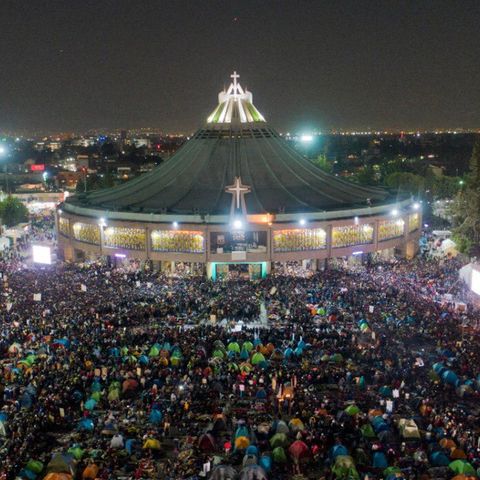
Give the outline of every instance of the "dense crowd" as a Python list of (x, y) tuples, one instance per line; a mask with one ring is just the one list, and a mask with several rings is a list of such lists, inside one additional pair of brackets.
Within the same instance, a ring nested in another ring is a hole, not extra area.
[[(457, 278), (459, 265), (454, 259), (442, 262), (421, 259), (370, 264), (354, 269), (334, 267), (306, 277), (276, 273), (263, 280), (211, 282), (199, 277), (169, 278), (154, 272), (134, 272), (97, 265), (76, 266), (61, 264), (42, 268), (27, 268), (13, 255), (0, 263), (3, 287), (0, 332), (0, 479), (28, 478), (69, 479), (79, 478), (120, 479), (269, 478), (273, 479), (300, 478), (452, 478), (461, 474), (476, 476), (480, 463), (480, 423), (478, 413), (480, 358), (476, 328), (477, 313), (473, 305), (460, 312), (448, 298), (468, 299)], [(269, 322), (253, 329), (247, 327), (257, 321), (264, 310)]]

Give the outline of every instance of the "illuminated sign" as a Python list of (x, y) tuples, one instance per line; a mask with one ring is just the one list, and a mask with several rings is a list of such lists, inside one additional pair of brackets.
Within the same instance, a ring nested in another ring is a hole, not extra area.
[(31, 171), (39, 172), (43, 172), (45, 169), (45, 164), (32, 164), (31, 167)]

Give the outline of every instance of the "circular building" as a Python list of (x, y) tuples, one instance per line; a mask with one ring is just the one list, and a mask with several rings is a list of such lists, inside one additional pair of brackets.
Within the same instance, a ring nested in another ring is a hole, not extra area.
[(264, 276), (275, 262), (303, 261), (313, 268), (328, 258), (355, 256), (379, 251), (396, 249), (408, 256), (415, 255), (421, 224), (419, 205), (408, 198), (391, 197), (386, 190), (351, 183), (324, 172), (290, 146), (267, 122), (253, 104), (252, 95), (238, 83), (238, 75), (234, 73), (229, 88), (220, 93), (218, 105), (208, 118), (206, 124), (187, 141), (172, 158), (148, 173), (117, 187), (69, 197), (57, 212), (59, 254), (67, 261), (81, 261), (103, 257), (113, 262), (134, 259), (151, 262), (155, 268), (170, 269), (177, 262), (202, 268), (210, 278), (220, 277), (233, 268), (241, 268), (253, 277)]

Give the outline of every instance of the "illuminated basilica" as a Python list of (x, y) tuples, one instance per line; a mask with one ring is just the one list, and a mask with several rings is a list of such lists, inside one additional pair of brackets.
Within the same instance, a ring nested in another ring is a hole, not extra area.
[(59, 254), (67, 261), (80, 262), (102, 258), (112, 262), (136, 260), (140, 263), (149, 262), (154, 269), (171, 270), (177, 264), (187, 264), (211, 278), (222, 278), (230, 269), (241, 266), (253, 279), (266, 275), (277, 262), (297, 261), (314, 270), (329, 258), (360, 257), (368, 253), (393, 251), (409, 257), (416, 253), (421, 224), (419, 204), (406, 197), (392, 197), (386, 190), (350, 183), (323, 171), (291, 147), (267, 122), (254, 105), (252, 94), (241, 86), (235, 71), (230, 86), (219, 94), (218, 104), (203, 127), (169, 160), (148, 173), (117, 187), (69, 197), (57, 210)]

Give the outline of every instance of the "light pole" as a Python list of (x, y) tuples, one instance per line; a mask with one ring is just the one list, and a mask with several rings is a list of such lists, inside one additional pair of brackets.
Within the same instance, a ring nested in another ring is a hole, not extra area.
[[(8, 194), (8, 183), (7, 168), (7, 164), (5, 160), (4, 167), (4, 178), (5, 184), (6, 194)], [(2, 145), (0, 145), (0, 158), (2, 158), (6, 157), (7, 151), (6, 147)]]

